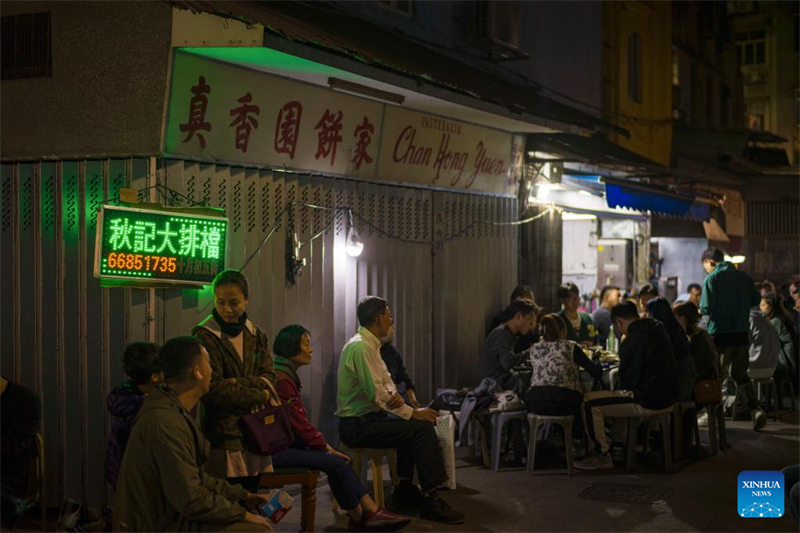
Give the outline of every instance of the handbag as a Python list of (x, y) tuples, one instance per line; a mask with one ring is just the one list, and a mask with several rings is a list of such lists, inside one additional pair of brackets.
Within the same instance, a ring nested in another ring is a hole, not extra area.
[(277, 453), (289, 447), (294, 440), (291, 424), (290, 403), (282, 403), (272, 383), (268, 381), (267, 387), (270, 391), (270, 397), (269, 404), (257, 411), (244, 415), (238, 420), (237, 425), (241, 432), (248, 450), (258, 455), (267, 456)]
[(705, 405), (719, 403), (722, 401), (722, 389), (721, 382), (716, 379), (709, 379), (707, 380), (698, 380), (694, 386), (694, 399), (696, 404)]

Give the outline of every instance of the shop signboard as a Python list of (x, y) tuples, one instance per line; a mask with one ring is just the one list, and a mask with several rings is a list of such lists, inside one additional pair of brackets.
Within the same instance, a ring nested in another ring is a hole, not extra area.
[(389, 105), (235, 65), (215, 61), (180, 51), (175, 56), (165, 139), (165, 153), (221, 161), (250, 163), (375, 180), (411, 183), (444, 188), (515, 195), (521, 172), (523, 140), (514, 141), (512, 134)]
[(514, 170), (512, 162), (512, 134), (394, 107), (387, 107), (384, 122), (379, 169), (381, 178), (392, 181), (411, 181), (421, 184), (448, 188), (505, 193), (514, 185)]
[(225, 270), (225, 263), (228, 222), (226, 218), (152, 209), (111, 206), (103, 206), (98, 214), (95, 252), (94, 275), (104, 281), (114, 281), (118, 284), (128, 282), (139, 286), (146, 285), (176, 284), (203, 285), (210, 284), (218, 272)]
[(293, 81), (237, 66), (216, 62), (187, 53), (177, 53), (174, 62), (169, 111), (165, 140), (165, 152), (216, 160), (235, 161), (347, 175), (374, 179), (377, 166), (378, 138), (381, 130), (383, 106), (379, 103)]

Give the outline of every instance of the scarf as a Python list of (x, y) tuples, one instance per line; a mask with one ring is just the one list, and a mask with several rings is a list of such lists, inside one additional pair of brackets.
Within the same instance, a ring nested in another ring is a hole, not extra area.
[(236, 337), (242, 332), (247, 320), (247, 315), (245, 311), (235, 323), (229, 323), (223, 320), (223, 319), (219, 314), (216, 309), (212, 309), (212, 314), (222, 331), (224, 333), (230, 337)]
[(299, 389), (301, 388), (301, 385), (299, 377), (294, 366), (289, 359), (281, 356), (274, 356), (274, 363), (276, 370), (284, 372), (291, 377)]

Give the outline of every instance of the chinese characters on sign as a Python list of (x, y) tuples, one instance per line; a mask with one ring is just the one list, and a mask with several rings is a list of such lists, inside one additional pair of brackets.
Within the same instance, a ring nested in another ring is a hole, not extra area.
[(207, 95), (211, 92), (211, 88), (207, 85), (204, 77), (200, 76), (197, 84), (191, 88), (192, 97), (190, 100), (189, 121), (179, 125), (180, 131), (189, 133), (183, 141), (183, 143), (189, 142), (196, 133), (200, 146), (204, 148), (206, 145), (206, 141), (204, 135), (198, 131), (211, 131), (211, 124), (205, 121), (205, 117), (208, 105), (208, 99)]
[(218, 272), (224, 269), (227, 220), (222, 218), (109, 206), (104, 206), (98, 217), (97, 252), (94, 275), (101, 277), (124, 279), (130, 278), (192, 283), (210, 283)]
[(512, 134), (505, 132), (391, 106), (307, 84), (212, 61), (188, 52), (178, 52), (175, 59), (165, 147), (165, 152), (217, 160), (228, 160), (344, 175), (360, 178), (414, 183), (467, 190), (514, 194), (518, 180), (519, 157), (513, 151)]
[(246, 154), (251, 131), (255, 128), (258, 128), (258, 123), (256, 119), (250, 115), (251, 113), (257, 115), (261, 112), (257, 105), (250, 105), (252, 97), (249, 92), (236, 101), (242, 104), (241, 106), (230, 110), (230, 115), (236, 117), (229, 125), (229, 127), (236, 126), (235, 144), (235, 148)]
[(276, 152), (288, 154), (291, 159), (294, 159), (298, 139), (300, 122), (302, 115), (302, 105), (296, 101), (291, 101), (286, 104), (280, 109), (276, 123), (274, 147)]

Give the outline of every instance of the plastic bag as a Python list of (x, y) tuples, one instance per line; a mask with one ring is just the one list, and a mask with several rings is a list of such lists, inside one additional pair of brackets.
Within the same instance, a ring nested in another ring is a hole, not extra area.
[(435, 426), (438, 441), (441, 449), (448, 480), (443, 486), (451, 490), (456, 488), (455, 447), (455, 420), (452, 414), (448, 414), (437, 417), (436, 428)]

